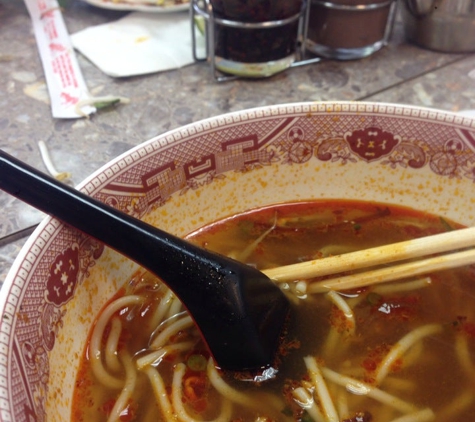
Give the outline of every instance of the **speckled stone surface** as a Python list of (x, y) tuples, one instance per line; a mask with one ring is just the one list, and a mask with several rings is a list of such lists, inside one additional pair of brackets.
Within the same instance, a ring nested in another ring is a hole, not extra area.
[[(36, 167), (46, 171), (38, 150), (38, 140), (46, 143), (58, 170), (72, 172), (72, 183), (76, 184), (108, 161), (143, 141), (174, 128), (209, 117), (232, 111), (267, 105), (305, 101), (344, 100), (365, 100), (411, 104), (456, 111), (475, 108), (475, 55), (447, 54), (421, 49), (405, 42), (402, 23), (397, 21), (390, 44), (382, 50), (365, 59), (345, 62), (325, 61), (312, 65), (293, 68), (268, 79), (254, 80), (238, 80), (217, 84), (206, 63), (197, 63), (178, 70), (137, 77), (114, 79), (104, 74), (83, 56), (78, 55), (79, 63), (90, 91), (97, 95), (113, 94), (129, 98), (131, 103), (93, 114), (90, 119), (60, 120), (52, 118), (44, 83), (44, 75), (26, 7), (20, 0), (0, 0), (0, 148)], [(63, 11), (65, 21), (70, 33), (95, 25), (119, 19), (125, 13), (96, 8), (80, 0), (68, 0)], [(0, 192), (0, 205), (3, 211), (0, 220), (0, 238), (37, 223), (43, 218), (41, 213)], [(0, 282), (4, 277), (25, 238), (0, 246)]]

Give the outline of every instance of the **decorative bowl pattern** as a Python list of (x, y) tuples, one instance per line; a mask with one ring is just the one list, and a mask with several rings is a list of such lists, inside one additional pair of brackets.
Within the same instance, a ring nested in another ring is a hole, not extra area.
[[(451, 113), (415, 107), (377, 103), (330, 102), (326, 103), (298, 103), (253, 109), (204, 120), (159, 136), (140, 145), (103, 167), (80, 185), (81, 190), (111, 205), (178, 235), (183, 235), (204, 224), (239, 211), (272, 203), (313, 198), (345, 198), (402, 204), (441, 214), (467, 225), (475, 224), (475, 120)], [(53, 218), (47, 218), (29, 239), (14, 264), (0, 294), (0, 421), (69, 420), (69, 410), (77, 363), (94, 316), (112, 294), (136, 270), (136, 265), (94, 240), (69, 228)]]

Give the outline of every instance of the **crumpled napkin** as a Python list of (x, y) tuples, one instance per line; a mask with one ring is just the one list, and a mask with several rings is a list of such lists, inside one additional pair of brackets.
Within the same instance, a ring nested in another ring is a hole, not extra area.
[[(190, 17), (188, 13), (149, 14), (140, 12), (133, 12), (117, 21), (87, 28), (70, 36), (73, 46), (106, 74), (113, 77), (123, 77), (146, 74), (179, 68), (190, 64), (194, 62), (193, 56)], [(202, 36), (196, 39), (203, 49), (204, 40)]]

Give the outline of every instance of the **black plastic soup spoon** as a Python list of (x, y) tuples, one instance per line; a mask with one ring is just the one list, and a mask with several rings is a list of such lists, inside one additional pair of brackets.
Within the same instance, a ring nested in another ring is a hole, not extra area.
[(199, 247), (130, 216), (54, 179), (0, 150), (0, 188), (6, 192), (102, 242), (136, 262), (162, 279), (182, 302), (196, 323), (218, 366), (227, 370), (254, 370), (271, 366), (278, 349), (282, 328), (289, 311), (289, 301), (281, 290), (265, 275), (252, 267)]

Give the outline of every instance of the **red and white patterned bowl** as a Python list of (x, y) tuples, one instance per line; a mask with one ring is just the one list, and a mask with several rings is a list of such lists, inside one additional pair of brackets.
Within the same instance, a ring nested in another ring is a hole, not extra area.
[[(467, 225), (475, 225), (475, 120), (451, 113), (415, 107), (377, 103), (331, 102), (327, 103), (297, 103), (241, 111), (198, 122), (159, 136), (138, 146), (105, 166), (79, 186), (86, 193), (175, 234), (183, 235), (204, 224), (246, 209), (278, 202), (316, 198), (345, 198), (401, 204), (443, 215)], [(94, 316), (115, 291), (136, 269), (136, 265), (92, 239), (67, 227), (55, 219), (47, 218), (30, 238), (17, 259), (0, 293), (0, 421), (66, 421), (70, 419), (70, 405), (78, 361)]]

